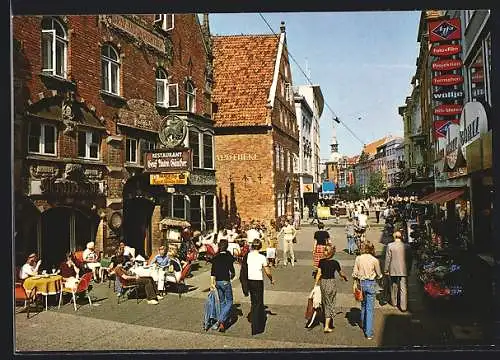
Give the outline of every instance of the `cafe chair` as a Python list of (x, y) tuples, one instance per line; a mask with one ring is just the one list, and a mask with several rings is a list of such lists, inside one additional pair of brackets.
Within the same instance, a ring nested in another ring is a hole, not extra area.
[(15, 285), (15, 302), (24, 302), (24, 307), (18, 312), (21, 312), (26, 309), (27, 313), (27, 318), (29, 318), (31, 304), (35, 303), (36, 305), (36, 287), (34, 287), (28, 292), (26, 292), (25, 288), (21, 282), (16, 282)]
[(127, 300), (130, 296), (130, 294), (134, 292), (136, 296), (137, 303), (141, 302), (140, 301), (139, 296), (139, 284), (135, 283), (131, 283), (124, 279), (122, 277), (115, 273), (116, 278), (120, 283), (122, 289), (122, 293), (121, 295), (117, 297), (118, 300), (118, 304), (120, 304), (120, 300), (123, 296), (127, 295)]
[(84, 294), (88, 297), (90, 307), (92, 307), (92, 303), (90, 295), (89, 286), (93, 278), (93, 272), (88, 272), (83, 275), (80, 279), (77, 285), (77, 288), (75, 289), (63, 287), (60, 297), (59, 302), (59, 309), (62, 301), (62, 294), (67, 293), (72, 294), (72, 299), (74, 306), (74, 310), (77, 311), (76, 299), (76, 295)]
[[(179, 280), (174, 282), (166, 279), (166, 283), (171, 284), (175, 284), (177, 292), (179, 296), (180, 299), (182, 294), (182, 293), (186, 288), (187, 287), (185, 281), (186, 277), (189, 275), (191, 268), (191, 263), (188, 263), (182, 268)], [(169, 277), (169, 279), (174, 278), (175, 278), (175, 276), (173, 277)]]

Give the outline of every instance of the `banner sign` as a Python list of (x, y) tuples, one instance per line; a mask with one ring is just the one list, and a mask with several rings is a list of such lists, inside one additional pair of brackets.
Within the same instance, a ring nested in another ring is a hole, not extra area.
[(145, 152), (144, 157), (144, 172), (155, 172), (159, 173), (163, 172), (190, 171), (192, 170), (192, 154), (191, 149), (180, 149), (176, 150), (154, 150)]

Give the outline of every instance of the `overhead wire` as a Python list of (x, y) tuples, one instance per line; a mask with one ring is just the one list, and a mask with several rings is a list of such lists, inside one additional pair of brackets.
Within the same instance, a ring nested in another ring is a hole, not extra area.
[[(338, 117), (325, 99), (324, 101), (325, 106), (329, 109), (333, 116), (333, 120), (338, 123), (342, 125), (350, 132), (352, 136), (360, 142), (364, 146), (367, 144), (357, 136), (345, 123), (345, 122), (338, 118)], [(315, 86), (314, 85), (309, 77), (302, 68), (296, 59), (294, 58), (289, 49), (287, 49), (288, 56), (292, 59), (311, 86)], [(261, 13), (259, 13), (260, 16), (274, 35), (279, 39), (279, 35), (276, 33), (274, 31), (269, 23)]]

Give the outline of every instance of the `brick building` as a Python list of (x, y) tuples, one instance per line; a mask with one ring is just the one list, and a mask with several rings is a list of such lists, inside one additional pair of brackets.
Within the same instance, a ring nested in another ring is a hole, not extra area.
[(284, 23), (282, 23), (280, 35), (255, 35), (213, 36), (214, 65), (214, 81), (213, 100), (217, 107), (217, 112), (214, 111), (217, 167), (216, 173), (220, 223), (224, 225), (240, 220), (247, 221), (253, 219), (270, 220), (293, 212), (294, 201), (298, 207), (299, 195), (298, 178), (297, 174), (299, 137), (295, 111), (291, 74), (288, 57)]
[[(195, 14), (159, 14), (155, 15), (25, 16), (13, 18), (14, 110), (14, 130), (15, 142), (14, 167), (16, 235), (15, 244), (18, 264), (29, 252), (38, 251), (46, 267), (61, 261), (66, 251), (81, 248), (90, 240), (96, 241), (96, 249), (111, 252), (122, 237), (140, 253), (147, 254), (158, 245), (161, 236), (157, 224), (162, 216), (175, 215), (189, 219), (193, 217), (199, 227), (212, 227), (215, 198), (215, 179), (211, 111), (211, 93), (212, 75), (210, 41), (207, 15), (202, 25)], [(165, 117), (175, 115), (185, 123), (184, 146), (193, 145), (198, 134), (198, 162), (187, 186), (175, 186), (173, 192), (167, 192), (164, 186), (149, 186), (149, 176), (143, 173), (143, 152), (163, 146), (158, 135)], [(205, 154), (205, 163), (199, 160), (200, 154)]]

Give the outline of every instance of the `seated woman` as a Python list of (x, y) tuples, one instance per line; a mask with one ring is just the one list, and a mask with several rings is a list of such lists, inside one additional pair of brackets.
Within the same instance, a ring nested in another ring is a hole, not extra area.
[(25, 264), (22, 267), (20, 271), (19, 276), (20, 280), (23, 281), (30, 276), (34, 276), (38, 275), (38, 271), (41, 264), (41, 260), (38, 260), (37, 254), (33, 253), (28, 256), (28, 257)]
[(128, 270), (125, 270), (122, 264), (124, 263), (123, 255), (117, 255), (116, 260), (117, 264), (114, 269), (114, 273), (122, 279), (128, 284), (136, 284), (144, 286), (148, 302), (146, 303), (154, 305), (158, 304), (158, 300), (164, 299), (157, 294), (156, 285), (151, 277), (142, 277), (135, 275)]
[(67, 288), (76, 289), (78, 282), (79, 273), (80, 269), (76, 266), (72, 259), (72, 253), (70, 252), (66, 254), (66, 260), (61, 263), (59, 267), (60, 273), (63, 279), (63, 285)]
[(168, 250), (167, 254), (170, 260), (168, 267), (164, 270), (166, 270), (165, 275), (165, 282), (177, 283), (180, 279), (182, 269), (183, 265), (178, 257), (178, 252), (176, 247), (172, 247)]
[(98, 259), (98, 255), (95, 251), (95, 243), (93, 242), (88, 242), (86, 246), (86, 248), (83, 252), (83, 259), (87, 268), (91, 270), (92, 270), (95, 281), (99, 281), (98, 271), (97, 270), (101, 267), (101, 263)]

